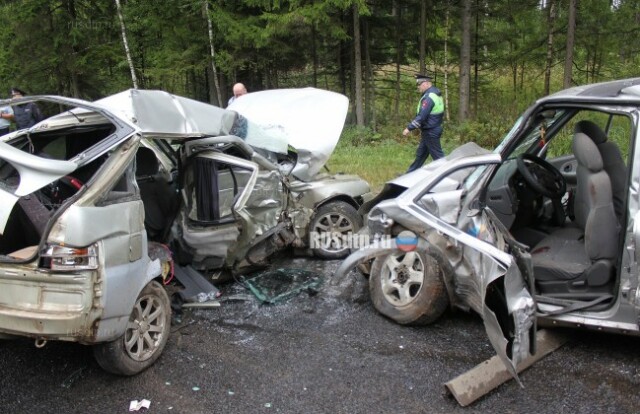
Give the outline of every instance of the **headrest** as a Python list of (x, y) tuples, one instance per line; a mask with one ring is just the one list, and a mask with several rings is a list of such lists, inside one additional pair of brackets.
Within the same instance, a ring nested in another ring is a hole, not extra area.
[(591, 138), (595, 143), (597, 145), (607, 141), (607, 137), (603, 130), (596, 124), (593, 121), (583, 120), (578, 122), (575, 126), (574, 131), (576, 133), (581, 133), (585, 134)]
[(139, 147), (136, 154), (136, 177), (152, 176), (158, 173), (159, 167), (159, 163), (154, 151), (146, 147)]
[(579, 164), (594, 172), (600, 172), (603, 168), (603, 161), (599, 151), (595, 143), (590, 137), (583, 133), (575, 133), (572, 144), (574, 154)]

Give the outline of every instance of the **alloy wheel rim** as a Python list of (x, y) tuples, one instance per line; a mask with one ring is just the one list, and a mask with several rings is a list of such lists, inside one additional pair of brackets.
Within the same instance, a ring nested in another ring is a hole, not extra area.
[(126, 352), (133, 360), (141, 362), (150, 358), (159, 347), (165, 334), (166, 322), (166, 316), (164, 308), (159, 298), (151, 295), (141, 297), (137, 300), (128, 323), (124, 338), (124, 343)]
[(416, 251), (405, 253), (401, 255), (390, 255), (384, 262), (381, 277), (381, 284), (382, 292), (387, 301), (397, 306), (407, 306), (415, 300), (422, 289), (424, 284), (424, 273), (425, 265), (420, 255)]
[(348, 248), (348, 242), (342, 237), (354, 231), (354, 226), (350, 219), (341, 213), (333, 212), (322, 215), (318, 220), (313, 230), (318, 234), (323, 235), (321, 239), (322, 249), (329, 252), (338, 252), (343, 251)]

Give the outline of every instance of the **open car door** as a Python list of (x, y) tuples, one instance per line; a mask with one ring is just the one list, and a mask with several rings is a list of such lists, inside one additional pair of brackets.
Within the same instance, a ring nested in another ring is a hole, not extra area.
[[(478, 206), (478, 195), (483, 187), (483, 183), (490, 175), (490, 169), (502, 162), (498, 153), (457, 159), (445, 164), (428, 175), (422, 185), (413, 186), (396, 198), (379, 203), (370, 214), (388, 218), (415, 234), (417, 238), (416, 251), (420, 251), (434, 258), (444, 273), (445, 284), (457, 306), (474, 309), (482, 318), (490, 341), (507, 368), (516, 379), (516, 366), (535, 351), (535, 302), (532, 296), (533, 276), (530, 258), (525, 248), (515, 241), (489, 208)], [(358, 262), (385, 255), (405, 255), (406, 245), (400, 251), (398, 239), (394, 239), (390, 246), (368, 246), (351, 255), (337, 271), (338, 275), (344, 274)]]

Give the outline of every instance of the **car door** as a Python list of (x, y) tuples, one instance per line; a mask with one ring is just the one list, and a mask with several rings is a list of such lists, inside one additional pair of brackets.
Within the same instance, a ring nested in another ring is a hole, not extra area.
[(275, 226), (283, 205), (279, 197), (282, 193), (281, 184), (276, 172), (262, 172), (257, 163), (227, 154), (209, 150), (205, 150), (189, 157), (185, 165), (184, 183), (182, 190), (184, 205), (180, 221), (184, 241), (195, 253), (196, 266), (211, 269), (221, 267), (224, 263), (231, 264), (243, 255), (258, 236), (265, 233)]
[[(399, 204), (406, 206), (404, 210), (430, 228), (429, 232), (442, 235), (446, 242), (446, 256), (452, 270), (456, 291), (462, 301), (481, 315), (489, 340), (509, 370), (515, 377), (517, 365), (535, 351), (535, 302), (532, 295), (533, 287), (533, 274), (530, 257), (525, 246), (519, 244), (490, 209), (478, 201), (493, 170), (501, 161), (500, 155), (492, 154), (458, 160), (447, 163), (434, 173), (428, 184), (410, 189), (399, 197)], [(467, 177), (453, 190), (435, 191), (448, 180), (458, 181), (457, 176)], [(450, 214), (458, 208), (457, 214)], [(468, 175), (462, 172), (473, 171)]]
[[(378, 204), (376, 208), (380, 214), (416, 234), (418, 239), (417, 250), (422, 249), (435, 257), (443, 270), (450, 295), (458, 306), (474, 310), (481, 316), (489, 339), (504, 364), (515, 378), (517, 365), (535, 351), (535, 302), (532, 296), (533, 276), (530, 258), (525, 247), (516, 242), (491, 210), (478, 201), (493, 171), (502, 161), (498, 153), (451, 160), (443, 164), (423, 179), (422, 184), (413, 186), (396, 198)], [(336, 273), (340, 275), (363, 260), (385, 255), (398, 249), (396, 241), (389, 246), (373, 245), (362, 249), (348, 257)]]

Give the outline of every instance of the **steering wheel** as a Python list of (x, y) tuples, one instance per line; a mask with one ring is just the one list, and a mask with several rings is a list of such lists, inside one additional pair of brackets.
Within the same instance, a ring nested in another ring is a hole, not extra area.
[(519, 172), (527, 184), (536, 192), (551, 199), (559, 199), (566, 193), (566, 180), (559, 170), (543, 159), (532, 154), (521, 154), (517, 159), (517, 167)]

